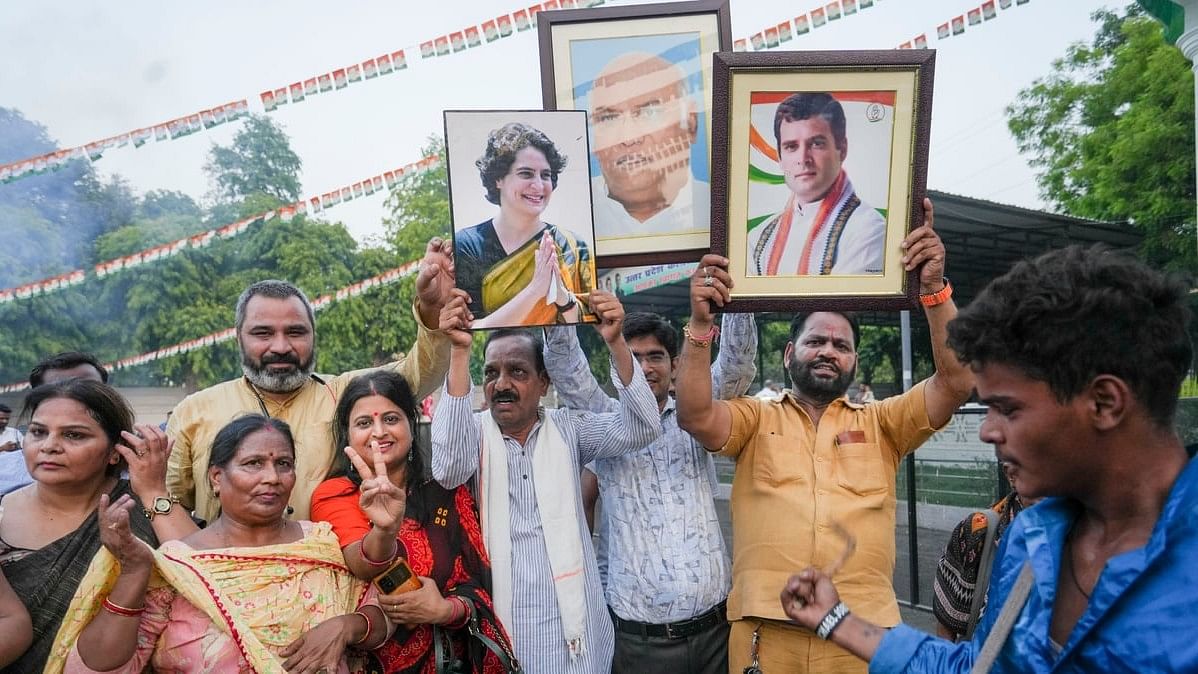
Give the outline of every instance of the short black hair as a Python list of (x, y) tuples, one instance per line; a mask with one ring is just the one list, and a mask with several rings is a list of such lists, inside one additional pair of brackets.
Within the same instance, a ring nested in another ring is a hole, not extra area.
[(208, 468), (218, 467), (227, 468), (246, 438), (253, 433), (263, 430), (272, 430), (280, 433), (285, 439), (295, 457), (295, 443), (290, 427), (285, 421), (260, 414), (245, 414), (234, 419), (219, 430), (213, 441), (209, 457)]
[[(70, 399), (84, 406), (90, 415), (101, 427), (108, 441), (110, 448), (123, 441), (121, 431), (134, 432), (135, 414), (127, 400), (115, 389), (107, 384), (88, 379), (68, 379), (39, 386), (27, 395), (22, 412), (22, 418), (30, 419), (42, 403), (55, 399)], [(122, 458), (117, 464), (110, 464), (107, 468), (107, 475), (117, 475), (126, 467)]]
[(792, 122), (817, 117), (825, 118), (831, 129), (837, 149), (843, 150), (847, 141), (845, 113), (840, 103), (827, 92), (803, 92), (791, 94), (779, 104), (775, 112), (774, 129), (776, 148), (780, 150), (780, 131), (783, 121)]
[(10, 414), (12, 413), (12, 409), (8, 406), (2, 403), (0, 403), (0, 413), (6, 413)]
[(961, 361), (974, 367), (992, 363), (1012, 367), (1030, 378), (1045, 382), (1060, 402), (1066, 402), (1081, 392), (1097, 375), (1111, 375), (1124, 380), (1157, 425), (1166, 428), (1172, 425), (1182, 382), (1193, 361), (1193, 349), (1187, 330), (1191, 315), (1186, 303), (1187, 286), (1182, 280), (1153, 269), (1128, 255), (1100, 246), (1084, 247), (1075, 245), (1017, 263), (1010, 271), (992, 282), (948, 324), (948, 343)]
[(664, 317), (658, 314), (646, 312), (632, 312), (625, 315), (622, 332), (626, 340), (647, 336), (655, 338), (665, 349), (672, 360), (678, 353), (678, 342), (677, 331), (671, 323)]
[(483, 350), (485, 354), (491, 343), (498, 339), (509, 337), (517, 337), (527, 340), (530, 353), (537, 369), (537, 374), (547, 376), (541, 340), (533, 331), (520, 328), (502, 328), (490, 332), (485, 341)]
[(298, 297), (304, 306), (311, 328), (315, 329), (314, 313), (311, 303), (305, 293), (292, 283), (286, 281), (271, 279), (256, 282), (245, 289), (238, 298), (235, 307), (235, 330), (239, 333), (245, 321), (248, 302), (255, 296), (262, 296), (267, 298), (284, 300), (290, 297)]
[(540, 130), (520, 122), (512, 122), (494, 130), (489, 134), (483, 156), (476, 160), (475, 165), (480, 172), (480, 179), (486, 192), (486, 198), (491, 204), (500, 205), (500, 194), (496, 183), (507, 175), (519, 151), (529, 147), (539, 150), (545, 157), (549, 165), (552, 185), (556, 190), (559, 176), (566, 166), (568, 158), (559, 151), (554, 143)]
[(849, 323), (853, 337), (854, 349), (855, 351), (860, 343), (860, 327), (858, 319), (855, 313), (840, 311), (812, 311), (810, 312), (801, 312), (794, 315), (791, 322), (789, 333), (789, 341), (794, 342), (802, 331), (808, 319), (815, 313), (830, 313), (840, 315)]
[(29, 377), (30, 388), (36, 388), (43, 384), (47, 371), (71, 369), (81, 365), (92, 365), (100, 375), (102, 383), (108, 383), (109, 374), (96, 357), (89, 353), (77, 351), (67, 351), (52, 355), (38, 362), (30, 372)]

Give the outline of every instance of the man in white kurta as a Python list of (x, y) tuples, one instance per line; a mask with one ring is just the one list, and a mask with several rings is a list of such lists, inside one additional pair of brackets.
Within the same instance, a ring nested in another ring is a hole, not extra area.
[[(473, 386), (468, 377), (469, 332), (462, 346), (455, 340), (447, 386), (432, 420), (432, 471), (435, 479), (449, 489), (475, 478), (487, 549), (491, 558), (496, 611), (511, 635), (518, 659), (528, 674), (605, 674), (611, 670), (614, 636), (582, 507), (579, 480), (581, 467), (594, 460), (636, 451), (662, 434), (656, 401), (639, 368), (635, 368), (620, 329), (624, 311), (612, 294), (595, 290), (590, 305), (603, 320), (602, 328), (612, 354), (611, 379), (621, 399), (618, 411), (604, 414), (538, 407), (538, 401), (549, 385), (539, 342), (532, 333), (514, 330), (492, 332), (485, 349), (484, 384), (488, 410), (474, 414), (470, 403)], [(554, 554), (564, 539), (578, 550), (581, 576), (572, 586), (562, 577), (576, 573), (559, 569)], [(555, 473), (547, 478), (544, 451), (561, 452)], [(544, 508), (548, 491), (557, 492), (559, 508), (550, 512)], [(496, 462), (506, 459), (506, 483), (495, 481)], [(507, 521), (497, 525), (487, 521), (507, 509)], [(507, 534), (503, 541), (487, 535), (498, 528)], [(501, 435), (502, 451), (486, 443)], [(618, 318), (604, 309), (617, 306)], [(580, 617), (572, 627), (571, 613)]]

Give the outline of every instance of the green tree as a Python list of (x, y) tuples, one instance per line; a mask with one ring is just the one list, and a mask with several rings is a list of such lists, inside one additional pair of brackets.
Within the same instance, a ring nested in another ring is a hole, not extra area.
[(1180, 51), (1164, 42), (1161, 26), (1132, 5), (1121, 15), (1103, 9), (1091, 15), (1099, 27), (1091, 44), (1075, 43), (1054, 63), (1051, 74), (1032, 83), (1007, 110), (1009, 126), (1021, 150), (1038, 170), (1038, 181), (1043, 197), (1065, 212), (1075, 216), (1110, 221), (1127, 220), (1145, 233), (1141, 253), (1151, 263), (1178, 269), (1198, 269), (1198, 247), (1195, 242), (1194, 85), (1191, 67)]
[(299, 199), (301, 191), (299, 176), (302, 162), (290, 147), (288, 138), (282, 129), (266, 116), (250, 115), (234, 137), (232, 145), (227, 147), (214, 144), (204, 169), (214, 184), (216, 199), (226, 202), (233, 202), (256, 194), (267, 195), (282, 203), (294, 202)]

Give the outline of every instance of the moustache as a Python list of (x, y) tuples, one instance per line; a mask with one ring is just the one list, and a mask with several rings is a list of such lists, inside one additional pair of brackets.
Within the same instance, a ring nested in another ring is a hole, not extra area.
[(838, 365), (835, 361), (828, 359), (818, 359), (811, 362), (807, 367), (808, 370), (813, 370), (818, 366), (826, 365), (831, 367), (838, 375), (841, 371)]
[(284, 363), (292, 365), (299, 368), (301, 364), (298, 357), (293, 354), (283, 354), (281, 355), (262, 355), (261, 362), (263, 366), (280, 363)]
[(494, 394), (492, 398), (492, 404), (514, 402), (518, 402), (518, 395), (513, 391), (501, 391)]

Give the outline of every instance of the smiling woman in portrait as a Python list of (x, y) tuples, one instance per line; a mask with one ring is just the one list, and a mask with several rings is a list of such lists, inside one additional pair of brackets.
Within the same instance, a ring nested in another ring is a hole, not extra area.
[(499, 206), (499, 213), (486, 221), (455, 234), (455, 257), (458, 287), (469, 293), (475, 328), (579, 322), (587, 307), (577, 297), (588, 293), (594, 286), (592, 255), (585, 241), (569, 230), (541, 220), (568, 160), (541, 130), (514, 121), (490, 132), (483, 156), (475, 162), (489, 202)]

